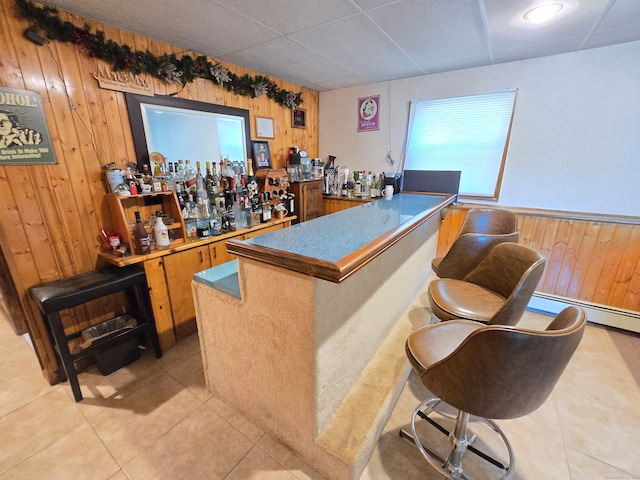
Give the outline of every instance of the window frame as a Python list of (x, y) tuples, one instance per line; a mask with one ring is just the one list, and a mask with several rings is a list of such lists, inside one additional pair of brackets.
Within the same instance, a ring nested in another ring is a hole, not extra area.
[[(501, 91), (450, 97), (427, 99), (422, 99), (411, 102), (410, 107), (409, 118), (405, 148), (404, 170), (407, 168), (407, 161), (411, 153), (411, 142), (413, 130), (416, 121), (415, 116), (415, 111), (418, 106), (427, 103), (438, 103), (442, 106), (444, 102), (450, 101), (453, 106), (455, 101), (457, 108), (464, 99), (485, 99), (494, 96), (502, 96), (507, 93), (513, 94), (513, 98), (508, 123), (506, 115), (503, 118), (506, 128), (499, 166), (492, 173), (491, 181), (493, 181), (495, 171), (495, 184), (492, 193), (487, 192), (486, 196), (472, 193), (465, 193), (461, 182), (459, 198), (490, 201), (498, 201), (501, 190), (508, 150), (514, 121), (516, 105), (518, 93), (518, 89), (506, 89)], [(446, 170), (462, 170), (461, 179), (464, 175), (464, 164), (461, 169), (456, 165), (452, 165)], [(409, 170), (417, 170), (414, 162)], [(423, 164), (420, 169), (425, 170)], [(443, 170), (442, 167), (437, 170)]]

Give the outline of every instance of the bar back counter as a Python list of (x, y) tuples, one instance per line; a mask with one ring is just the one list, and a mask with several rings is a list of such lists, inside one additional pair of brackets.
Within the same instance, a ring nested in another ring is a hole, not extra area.
[(227, 249), (239, 259), (196, 274), (192, 285), (207, 389), (279, 440), (328, 479), (357, 479), (366, 465), (411, 370), (404, 352), (404, 341), (410, 332), (426, 323), (429, 317), (410, 314), (419, 298), (431, 276), (430, 261), (435, 256), (442, 209), (454, 202), (455, 196), (441, 195), (398, 194), (390, 200), (381, 199), (245, 241), (228, 240)]

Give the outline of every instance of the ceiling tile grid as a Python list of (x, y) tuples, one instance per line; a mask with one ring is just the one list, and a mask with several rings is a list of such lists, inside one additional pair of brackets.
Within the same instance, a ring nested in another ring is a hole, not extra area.
[[(96, 3), (82, 0), (51, 0), (47, 2), (63, 10), (197, 52), (315, 90), (322, 91), (551, 55), (640, 40), (640, 0), (281, 0), (260, 1), (256, 0), (105, 0)], [(536, 26), (524, 20), (523, 14), (532, 7), (550, 1), (563, 2), (563, 8), (551, 22)]]

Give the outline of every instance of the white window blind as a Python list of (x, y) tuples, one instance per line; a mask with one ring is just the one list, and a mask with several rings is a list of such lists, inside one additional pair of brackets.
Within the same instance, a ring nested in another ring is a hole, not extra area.
[(462, 97), (420, 101), (411, 103), (405, 162), (404, 170), (461, 170), (460, 195), (474, 197), (486, 197), (497, 198), (502, 171), (506, 154), (516, 96), (515, 89), (502, 92)]

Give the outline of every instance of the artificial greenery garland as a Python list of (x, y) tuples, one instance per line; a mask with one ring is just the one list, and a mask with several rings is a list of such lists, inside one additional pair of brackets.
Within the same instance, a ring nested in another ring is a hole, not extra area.
[(246, 74), (239, 77), (218, 62), (214, 64), (208, 61), (206, 56), (201, 55), (195, 58), (185, 54), (179, 58), (174, 54), (165, 54), (156, 57), (149, 51), (132, 50), (129, 45), (121, 45), (111, 40), (107, 40), (103, 31), (92, 32), (88, 24), (82, 29), (67, 21), (63, 21), (59, 18), (57, 9), (47, 6), (37, 6), (29, 0), (15, 0), (21, 15), (31, 23), (31, 27), (44, 31), (47, 38), (58, 41), (72, 43), (85, 49), (88, 55), (110, 63), (114, 71), (126, 70), (135, 74), (146, 73), (171, 84), (184, 85), (193, 81), (197, 78), (207, 79), (238, 95), (256, 98), (265, 94), (279, 105), (294, 108), (303, 102), (300, 93), (296, 93), (279, 88), (275, 82), (266, 77), (259, 75), (253, 78)]

